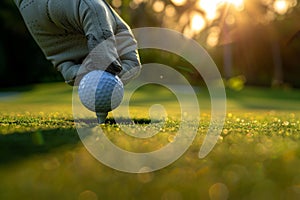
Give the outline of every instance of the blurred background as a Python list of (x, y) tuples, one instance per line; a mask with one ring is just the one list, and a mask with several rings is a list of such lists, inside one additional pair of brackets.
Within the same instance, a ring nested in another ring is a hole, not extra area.
[[(145, 27), (160, 27), (169, 28), (181, 32), (186, 36), (192, 38), (205, 48), (214, 60), (228, 86), (239, 90), (245, 85), (271, 87), (300, 88), (300, 67), (299, 63), (300, 55), (300, 6), (298, 0), (110, 0), (108, 1), (132, 28)], [(62, 77), (45, 58), (26, 28), (22, 18), (12, 0), (0, 0), (0, 87), (6, 87), (24, 85), (35, 83), (63, 81)], [(154, 62), (166, 64), (175, 68), (185, 74), (193, 84), (203, 84), (200, 74), (194, 73), (193, 67), (182, 58), (177, 57), (167, 52), (162, 53), (155, 50), (141, 50), (140, 55), (143, 63)]]

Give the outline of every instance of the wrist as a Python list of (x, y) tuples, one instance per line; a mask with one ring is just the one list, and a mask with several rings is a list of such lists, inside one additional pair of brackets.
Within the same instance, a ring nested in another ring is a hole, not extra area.
[(118, 61), (115, 61), (113, 62), (104, 70), (114, 75), (118, 75), (122, 70), (122, 66), (121, 65)]

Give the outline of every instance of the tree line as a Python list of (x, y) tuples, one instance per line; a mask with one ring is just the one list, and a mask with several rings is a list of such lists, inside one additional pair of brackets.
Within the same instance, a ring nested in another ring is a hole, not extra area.
[[(208, 15), (202, 7), (197, 7), (198, 0), (187, 1), (181, 5), (176, 4), (176, 1), (168, 0), (153, 0), (149, 1), (127, 0), (120, 1), (114, 0), (109, 2), (132, 28), (153, 26), (170, 28), (181, 32), (198, 41), (208, 52), (214, 60), (224, 78), (229, 79), (236, 76), (244, 76), (247, 85), (268, 86), (281, 86), (300, 87), (300, 80), (298, 76), (300, 72), (299, 60), (300, 50), (300, 28), (298, 20), (300, 16), (300, 9), (297, 3), (283, 14), (271, 10), (269, 5), (265, 5), (258, 0), (246, 1), (243, 11), (234, 11), (233, 7), (219, 6), (219, 16), (208, 22)], [(0, 6), (0, 87), (16, 86), (44, 82), (63, 81), (62, 77), (45, 58), (41, 51), (30, 35), (17, 8), (11, 0), (1, 0)], [(142, 50), (140, 54), (143, 63), (156, 62), (170, 65), (185, 74), (194, 84), (201, 83), (201, 75), (195, 74), (190, 64), (175, 56), (167, 53), (159, 53), (153, 50), (146, 51)], [(193, 28), (193, 16), (200, 15), (197, 19), (199, 23), (202, 15), (206, 26)], [(218, 32), (217, 42), (213, 45), (208, 41)], [(273, 17), (268, 16), (273, 11)]]

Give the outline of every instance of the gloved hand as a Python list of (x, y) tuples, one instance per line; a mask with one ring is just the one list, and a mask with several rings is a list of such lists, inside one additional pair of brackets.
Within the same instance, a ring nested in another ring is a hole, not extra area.
[(88, 72), (96, 69), (105, 70), (115, 75), (119, 75), (124, 84), (128, 83), (132, 79), (139, 74), (141, 67), (135, 39), (128, 26), (112, 8), (103, 0), (41, 0), (37, 1), (27, 0), (14, 0), (21, 13), (26, 24), (31, 34), (44, 53), (47, 59), (51, 61), (56, 69), (61, 72), (66, 82), (71, 85), (74, 85), (75, 79), (78, 79)]

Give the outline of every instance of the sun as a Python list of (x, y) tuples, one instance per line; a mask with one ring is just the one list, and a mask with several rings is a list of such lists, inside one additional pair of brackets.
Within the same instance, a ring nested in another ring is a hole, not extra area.
[(244, 0), (223, 0), (224, 3), (228, 3), (233, 5), (234, 7), (238, 9), (242, 9), (244, 6)]
[(197, 4), (197, 6), (205, 12), (207, 21), (208, 20), (213, 20), (217, 18), (219, 14), (218, 11), (219, 13), (218, 9), (225, 4), (229, 4), (233, 6), (236, 10), (240, 11), (244, 9), (244, 0), (199, 0)]

